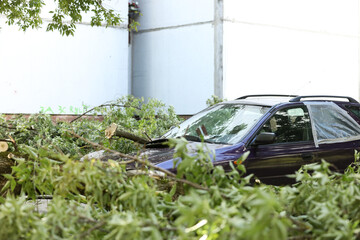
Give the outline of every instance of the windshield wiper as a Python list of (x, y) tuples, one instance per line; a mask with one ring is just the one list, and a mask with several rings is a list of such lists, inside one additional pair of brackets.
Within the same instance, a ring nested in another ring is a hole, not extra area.
[(202, 142), (202, 139), (200, 137), (192, 135), (183, 135), (182, 138), (183, 136), (186, 140), (198, 142)]
[(208, 139), (209, 140), (204, 140), (208, 143), (219, 144), (230, 145), (231, 145), (231, 144), (227, 142), (223, 142), (210, 140)]
[(202, 139), (201, 137), (192, 135), (183, 135), (182, 138), (183, 136), (186, 140), (198, 142), (203, 142), (201, 141), (208, 143), (217, 144), (219, 144), (232, 145), (226, 142), (222, 142), (208, 139)]
[(184, 135), (181, 137), (183, 137), (187, 140), (197, 142), (215, 143), (219, 143), (214, 141), (213, 141), (201, 138), (202, 137), (191, 135)]
[(168, 143), (168, 139), (166, 138), (162, 138), (158, 139), (151, 141), (147, 143), (146, 142), (145, 148), (167, 148), (169, 147), (167, 143)]
[[(169, 147), (167, 143), (170, 140), (167, 138), (160, 138), (147, 143), (145, 144), (146, 148), (167, 148)], [(208, 139), (202, 139), (201, 137), (192, 135), (183, 135), (182, 138), (183, 136), (186, 140), (196, 142), (203, 142), (215, 144), (222, 144), (229, 145), (229, 143), (225, 142), (220, 142)], [(181, 138), (180, 137), (176, 137), (179, 138)]]

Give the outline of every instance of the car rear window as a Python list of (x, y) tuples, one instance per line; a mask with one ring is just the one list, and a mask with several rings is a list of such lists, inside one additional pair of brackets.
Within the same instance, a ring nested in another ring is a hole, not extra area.
[(322, 144), (339, 142), (359, 140), (360, 138), (360, 126), (345, 110), (341, 108), (333, 102), (322, 102), (320, 103), (312, 102), (305, 103), (309, 111), (310, 117), (312, 124), (313, 133), (315, 145)]

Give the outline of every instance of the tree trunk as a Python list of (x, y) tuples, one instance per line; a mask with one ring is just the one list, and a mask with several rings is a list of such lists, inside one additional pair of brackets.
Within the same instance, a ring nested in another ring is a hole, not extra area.
[(3, 141), (0, 141), (0, 152), (6, 152), (8, 150), (8, 146), (7, 142)]
[(8, 156), (8, 152), (1, 152), (0, 155), (0, 192), (8, 180), (2, 175), (5, 174), (10, 174), (12, 171), (11, 167), (14, 166), (14, 161), (10, 158)]

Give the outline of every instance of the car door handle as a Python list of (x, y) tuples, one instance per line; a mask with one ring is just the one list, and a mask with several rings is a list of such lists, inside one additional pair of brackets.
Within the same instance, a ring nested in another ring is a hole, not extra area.
[(309, 153), (305, 153), (301, 154), (302, 159), (308, 161), (314, 160), (313, 159), (313, 154)]

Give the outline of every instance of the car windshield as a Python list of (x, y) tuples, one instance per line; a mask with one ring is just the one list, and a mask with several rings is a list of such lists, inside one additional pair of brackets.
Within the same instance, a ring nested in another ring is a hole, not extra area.
[(197, 114), (180, 124), (181, 125), (170, 130), (164, 137), (169, 138), (174, 138), (183, 136), (189, 140), (198, 141), (202, 139), (206, 142), (226, 144), (234, 144), (240, 142), (246, 134), (269, 109), (269, 107), (261, 106), (238, 104), (221, 104), (205, 110)]

